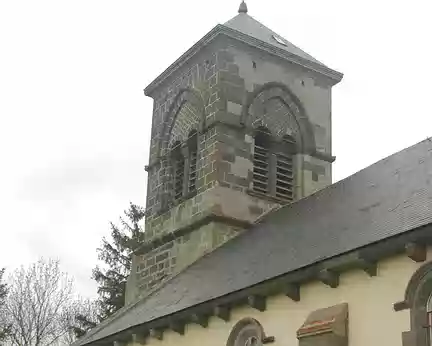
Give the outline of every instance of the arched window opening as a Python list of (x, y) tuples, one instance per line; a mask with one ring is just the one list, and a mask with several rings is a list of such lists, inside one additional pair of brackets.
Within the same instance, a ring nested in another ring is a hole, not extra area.
[(270, 190), (269, 178), (270, 174), (270, 135), (269, 131), (265, 128), (260, 128), (257, 132), (254, 143), (253, 173), (253, 190), (254, 190), (260, 193), (267, 194)]
[(403, 332), (402, 345), (405, 346), (432, 346), (432, 262), (427, 262), (418, 268), (412, 276), (407, 286), (405, 293), (404, 300), (394, 304), (395, 311), (410, 309), (410, 330)]
[(197, 153), (198, 139), (197, 130), (192, 130), (188, 137), (188, 159), (189, 163), (188, 172), (188, 192), (193, 194), (196, 190), (197, 172)]
[(296, 145), (293, 137), (285, 135), (282, 141), (272, 138), (270, 132), (265, 128), (261, 128), (256, 131), (254, 146), (253, 171), (253, 190), (259, 193), (274, 197), (282, 201), (290, 202), (294, 200), (294, 163), (293, 158), (296, 151)]
[(183, 190), (184, 178), (185, 162), (184, 157), (181, 151), (181, 145), (179, 141), (178, 141), (173, 144), (171, 151), (172, 158), (173, 180), (173, 195), (175, 202), (183, 197)]
[(260, 323), (256, 320), (252, 318), (245, 318), (236, 323), (236, 324), (233, 328), (228, 338), (226, 345), (229, 346), (262, 346), (265, 339), (266, 339), (264, 330)]

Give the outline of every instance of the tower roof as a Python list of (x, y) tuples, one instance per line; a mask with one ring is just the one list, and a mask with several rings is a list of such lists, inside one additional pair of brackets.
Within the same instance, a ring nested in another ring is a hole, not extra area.
[(291, 54), (318, 64), (325, 66), (325, 65), (308, 54), (264, 25), (251, 16), (247, 14), (247, 9), (246, 5), (243, 1), (239, 9), (239, 14), (234, 17), (223, 25), (229, 28), (237, 31), (254, 38), (260, 40), (273, 46), (284, 50)]
[(246, 4), (243, 0), (238, 10), (238, 14), (230, 20), (224, 24), (220, 24), (215, 27), (188, 50), (144, 89), (145, 95), (151, 95), (154, 90), (168, 77), (173, 73), (205, 46), (211, 43), (217, 37), (221, 35), (227, 36), (286, 60), (299, 65), (328, 77), (336, 84), (342, 79), (343, 74), (331, 69), (279, 35), (274, 32), (248, 14), (248, 9)]

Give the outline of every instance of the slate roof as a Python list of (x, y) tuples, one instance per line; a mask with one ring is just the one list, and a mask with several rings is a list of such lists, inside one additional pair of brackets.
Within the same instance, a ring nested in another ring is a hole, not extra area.
[[(227, 27), (235, 30), (260, 40), (269, 44), (273, 46), (284, 50), (290, 53), (309, 61), (325, 66), (325, 65), (314, 58), (281, 36), (274, 32), (258, 21), (251, 16), (246, 13), (240, 13), (234, 17), (223, 25)], [(285, 44), (278, 43), (278, 41), (274, 37), (281, 39)]]
[(150, 321), (251, 286), (271, 278), (303, 268), (312, 264), (409, 231), (432, 222), (432, 141), (425, 140), (374, 164), (363, 170), (308, 197), (273, 212), (249, 230), (198, 261), (151, 295), (135, 305), (119, 313), (100, 328), (95, 328), (88, 336), (76, 343), (83, 345), (136, 325), (143, 324)]

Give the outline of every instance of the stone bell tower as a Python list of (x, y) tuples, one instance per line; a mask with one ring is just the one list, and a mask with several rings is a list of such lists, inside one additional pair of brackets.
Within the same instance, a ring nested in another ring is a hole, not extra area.
[(149, 161), (145, 232), (145, 242), (136, 250), (127, 289), (127, 304), (157, 288), (159, 284), (245, 230), (260, 217), (272, 210), (291, 203), (331, 184), (333, 156), (331, 150), (331, 88), (342, 79), (342, 74), (327, 67), (248, 15), (246, 4), (242, 2), (237, 15), (226, 23), (215, 27), (169, 67), (145, 89), (145, 94), (154, 100)]

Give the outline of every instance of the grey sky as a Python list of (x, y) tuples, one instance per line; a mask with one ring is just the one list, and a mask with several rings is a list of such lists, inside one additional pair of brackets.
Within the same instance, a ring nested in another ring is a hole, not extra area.
[[(143, 88), (194, 43), (218, 23), (222, 23), (236, 15), (240, 0), (127, 1), (94, 0), (52, 1), (0, 1), (0, 152), (1, 156), (0, 185), (0, 266), (15, 267), (43, 256), (60, 257), (65, 270), (75, 277), (80, 293), (87, 296), (95, 295), (95, 284), (90, 280), (91, 270), (97, 262), (96, 249), (102, 237), (109, 234), (109, 220), (116, 221), (130, 201), (144, 205), (146, 177), (144, 166), (147, 162), (152, 104), (143, 94)], [(372, 1), (312, 0), (297, 1), (267, 0), (248, 0), (249, 13), (270, 28), (332, 68), (344, 73), (345, 77), (333, 92), (333, 153), (337, 158), (334, 168), (334, 181), (339, 180), (380, 159), (432, 135), (432, 113), (430, 109), (432, 71), (428, 65), (432, 59), (430, 14), (432, 5), (426, 0), (399, 1), (391, 0)]]

